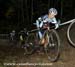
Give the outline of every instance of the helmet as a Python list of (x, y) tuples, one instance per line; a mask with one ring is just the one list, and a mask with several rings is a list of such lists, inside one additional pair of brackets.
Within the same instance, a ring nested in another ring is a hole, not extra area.
[(54, 13), (56, 16), (58, 12), (57, 11), (55, 8), (50, 8), (49, 11), (49, 13)]

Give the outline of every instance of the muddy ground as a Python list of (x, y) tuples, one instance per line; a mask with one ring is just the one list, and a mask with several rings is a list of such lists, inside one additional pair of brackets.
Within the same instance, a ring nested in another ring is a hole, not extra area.
[[(67, 25), (66, 27), (64, 26), (61, 28), (59, 28), (58, 33), (60, 37), (61, 41), (61, 46), (60, 50), (61, 48), (61, 53), (59, 59), (55, 62), (50, 62), (47, 58), (47, 56), (42, 52), (43, 53), (39, 53), (37, 52), (29, 56), (25, 56), (24, 53), (23, 49), (21, 48), (16, 48), (12, 46), (11, 48), (11, 43), (10, 43), (5, 39), (0, 39), (0, 67), (75, 67), (75, 48), (72, 46), (70, 44), (67, 39), (66, 33), (67, 29)], [(50, 64), (48, 65), (31, 65), (33, 66), (25, 65), (4, 65), (4, 63), (45, 63), (43, 64), (48, 63)]]

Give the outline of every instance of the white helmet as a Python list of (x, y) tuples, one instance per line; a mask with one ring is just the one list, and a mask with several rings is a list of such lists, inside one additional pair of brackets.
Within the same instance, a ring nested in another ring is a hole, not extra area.
[(58, 12), (57, 11), (55, 8), (50, 8), (49, 11), (49, 13), (54, 13), (56, 16)]

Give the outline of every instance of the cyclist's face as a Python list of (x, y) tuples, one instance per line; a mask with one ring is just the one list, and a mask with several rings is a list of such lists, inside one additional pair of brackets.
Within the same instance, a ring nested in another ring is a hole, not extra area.
[(55, 16), (55, 14), (53, 13), (49, 13), (49, 18), (54, 18)]

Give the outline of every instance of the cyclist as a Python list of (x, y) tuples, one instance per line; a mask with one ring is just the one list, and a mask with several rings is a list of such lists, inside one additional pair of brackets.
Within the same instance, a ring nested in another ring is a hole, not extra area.
[[(42, 28), (45, 23), (48, 23), (55, 26), (54, 27), (56, 30), (59, 26), (59, 25), (55, 17), (58, 13), (56, 9), (54, 8), (50, 8), (48, 12), (49, 13), (43, 16), (38, 18), (38, 20), (36, 20), (36, 25), (38, 29)], [(43, 35), (43, 34), (41, 30), (38, 31), (38, 33), (41, 40)], [(44, 42), (44, 39), (41, 41)]]
[(11, 34), (10, 32), (10, 37), (13, 42), (16, 32), (15, 34), (15, 30), (12, 30)]
[(19, 32), (20, 44), (21, 42), (22, 49), (24, 47), (26, 36), (27, 38), (27, 29), (25, 28)]

